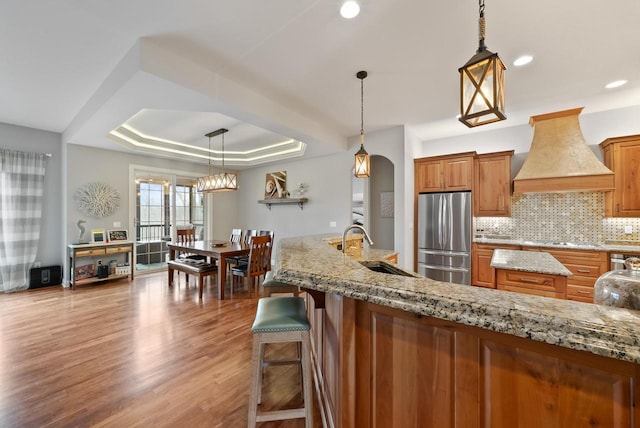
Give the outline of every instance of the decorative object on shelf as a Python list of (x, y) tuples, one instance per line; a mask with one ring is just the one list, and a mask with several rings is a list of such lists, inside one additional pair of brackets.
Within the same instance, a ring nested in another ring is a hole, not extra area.
[(366, 178), (370, 176), (370, 158), (364, 147), (363, 106), (363, 81), (368, 75), (366, 71), (360, 71), (355, 75), (361, 82), (361, 126), (360, 135), (361, 145), (359, 151), (355, 155), (355, 162), (354, 175), (358, 178)]
[(298, 196), (299, 197), (303, 197), (307, 190), (308, 186), (307, 184), (300, 182), (298, 185), (298, 186), (295, 191), (295, 192)]
[(128, 239), (128, 231), (125, 229), (117, 229), (113, 230), (108, 230), (107, 232), (108, 240), (109, 242), (118, 241), (127, 241)]
[(91, 182), (77, 189), (74, 196), (78, 209), (84, 214), (96, 218), (102, 218), (112, 215), (120, 206), (120, 195), (117, 189), (105, 183), (99, 182)]
[(468, 127), (474, 127), (506, 119), (504, 111), (504, 74), (505, 66), (497, 54), (488, 50), (485, 45), (485, 31), (486, 27), (484, 15), (484, 0), (479, 0), (479, 46), (475, 54), (463, 67), (459, 68), (460, 78), (460, 115), (459, 120)]
[(281, 171), (279, 172), (267, 173), (265, 181), (265, 199), (282, 199), (287, 197), (288, 193), (286, 187), (286, 181), (287, 175), (286, 171)]
[(74, 280), (78, 280), (90, 278), (94, 276), (94, 264), (85, 264), (87, 265), (77, 266), (75, 267), (74, 276)]
[(85, 227), (82, 225), (87, 222), (84, 220), (80, 220), (77, 222), (77, 226), (79, 230), (78, 238), (77, 239), (77, 244), (82, 244), (83, 242), (83, 238), (85, 231)]
[[(237, 180), (237, 174), (225, 172), (224, 159), (224, 134), (229, 130), (221, 128), (204, 135), (209, 138), (209, 154), (208, 152), (209, 165), (208, 176), (197, 178), (197, 190), (200, 192), (207, 193), (223, 191), (230, 191), (238, 189)], [(221, 153), (222, 165), (222, 171), (223, 172), (211, 175), (211, 138), (218, 135), (222, 135), (222, 149)]]
[(92, 242), (98, 243), (101, 242), (105, 242), (106, 237), (105, 234), (105, 230), (103, 229), (96, 229), (92, 230)]
[(265, 204), (271, 211), (271, 205), (297, 204), (302, 211), (304, 203), (308, 202), (308, 198), (301, 197), (303, 198), (293, 198), (271, 199), (259, 200), (258, 203)]

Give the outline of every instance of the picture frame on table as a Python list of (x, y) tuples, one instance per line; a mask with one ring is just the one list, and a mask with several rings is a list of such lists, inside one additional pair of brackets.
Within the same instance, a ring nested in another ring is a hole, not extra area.
[(128, 241), (128, 231), (125, 229), (114, 229), (112, 230), (108, 230), (107, 233), (107, 238), (109, 242), (126, 241)]
[(93, 229), (91, 232), (91, 241), (95, 243), (102, 243), (106, 242), (106, 234), (104, 229)]

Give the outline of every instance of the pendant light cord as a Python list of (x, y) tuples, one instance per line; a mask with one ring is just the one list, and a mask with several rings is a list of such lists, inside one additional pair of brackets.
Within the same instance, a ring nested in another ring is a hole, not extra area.
[(485, 19), (484, 14), (485, 7), (484, 0), (479, 0), (479, 45), (477, 53), (482, 52), (486, 50), (485, 40), (486, 28), (486, 23)]

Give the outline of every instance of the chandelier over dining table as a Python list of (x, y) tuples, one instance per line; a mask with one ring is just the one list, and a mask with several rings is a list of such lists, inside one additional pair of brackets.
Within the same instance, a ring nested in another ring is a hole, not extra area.
[[(225, 171), (224, 162), (224, 135), (229, 129), (221, 128), (204, 135), (209, 138), (209, 153), (208, 157), (209, 161), (209, 168), (207, 176), (197, 178), (197, 191), (205, 193), (224, 191), (230, 191), (238, 189), (236, 173), (230, 173)], [(221, 153), (222, 163), (222, 172), (215, 174), (211, 174), (211, 138), (222, 134), (222, 149)]]

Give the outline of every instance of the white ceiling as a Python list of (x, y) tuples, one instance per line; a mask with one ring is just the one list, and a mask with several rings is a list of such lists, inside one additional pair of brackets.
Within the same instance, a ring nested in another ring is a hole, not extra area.
[[(108, 138), (106, 134), (129, 120), (145, 135), (207, 147), (206, 133), (226, 126), (225, 146), (229, 151), (289, 138), (307, 142), (306, 157), (347, 150), (347, 139), (360, 131), (360, 84), (355, 72), (366, 69), (364, 111), (365, 133), (404, 123), (422, 140), (523, 124), (530, 115), (585, 105), (584, 113), (640, 104), (640, 0), (535, 0), (486, 0), (487, 47), (501, 56), (506, 66), (506, 121), (470, 130), (454, 119), (458, 111), (458, 69), (476, 52), (478, 1), (464, 0), (361, 0), (361, 14), (350, 21), (339, 17), (340, 0), (107, 0), (4, 0), (0, 21), (0, 95), (0, 121), (62, 133), (64, 142), (128, 151)], [(510, 65), (517, 55), (533, 54), (534, 62), (520, 69)], [(604, 84), (617, 79), (629, 79), (627, 86), (613, 90), (604, 90)]]

